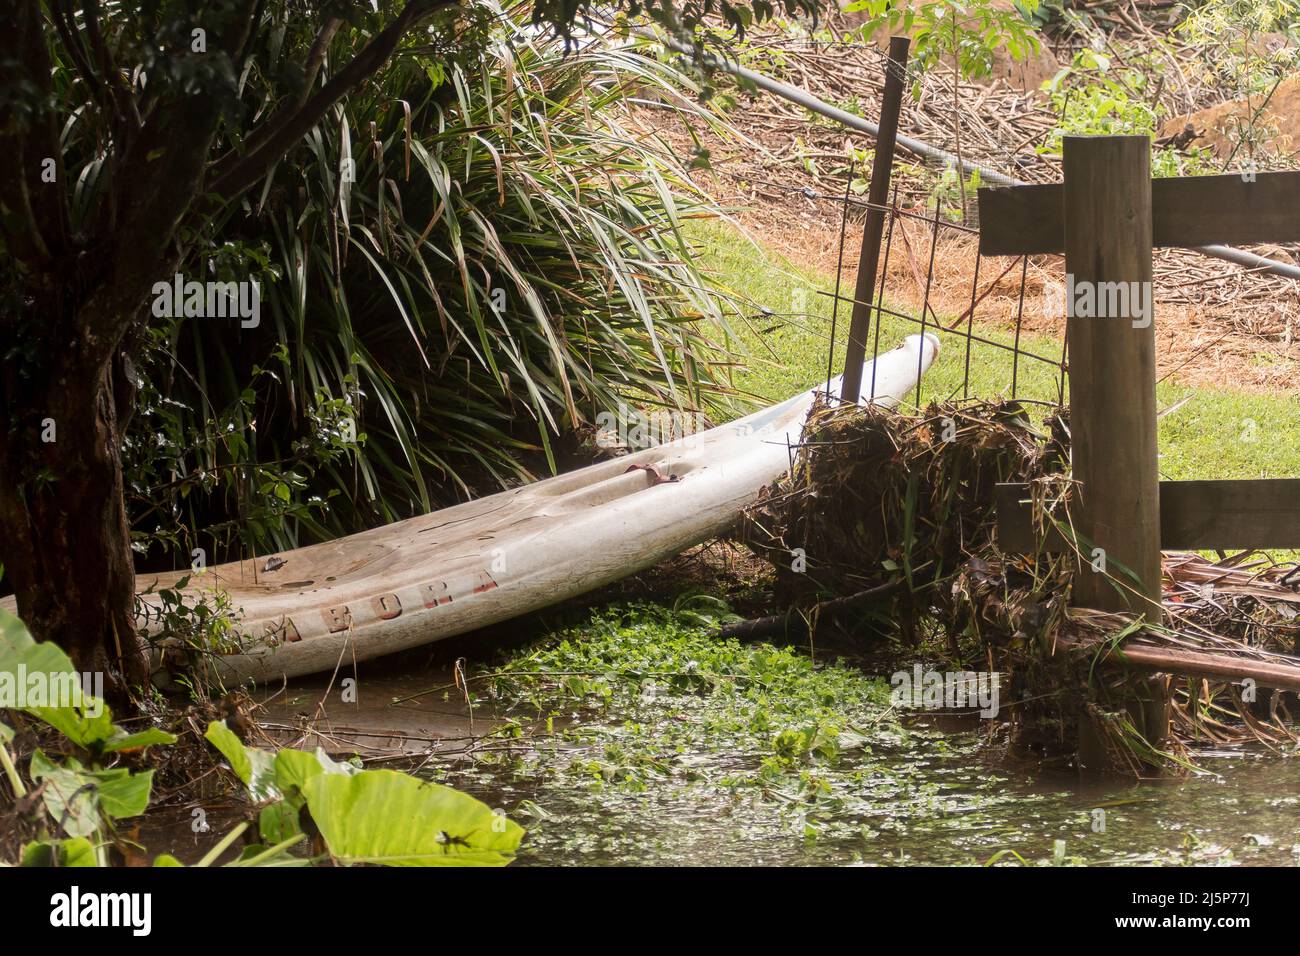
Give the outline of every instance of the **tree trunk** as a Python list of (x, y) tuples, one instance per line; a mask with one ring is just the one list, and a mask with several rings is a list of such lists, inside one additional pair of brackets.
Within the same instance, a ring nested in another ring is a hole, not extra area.
[(0, 552), (6, 582), (15, 590), (19, 614), (37, 639), (55, 641), (82, 671), (103, 672), (108, 697), (117, 705), (125, 705), (131, 688), (143, 685), (148, 677), (147, 662), (134, 626), (134, 571), (124, 499), (120, 433), (111, 364), (86, 357), (77, 343), (70, 343), (44, 375), (30, 366), (12, 362), (0, 375), (4, 377), (0, 470)]

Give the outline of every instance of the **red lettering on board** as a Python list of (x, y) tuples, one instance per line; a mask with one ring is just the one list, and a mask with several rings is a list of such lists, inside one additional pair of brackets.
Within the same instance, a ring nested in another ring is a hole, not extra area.
[(473, 593), (478, 594), (498, 587), (497, 583), (492, 577), (489, 571), (484, 570), (479, 572), (480, 583), (473, 589)]
[(376, 617), (381, 620), (388, 620), (398, 617), (402, 612), (400, 601), (395, 593), (388, 593), (374, 597), (371, 603)]
[(335, 633), (347, 630), (352, 622), (350, 609), (345, 605), (325, 609), (320, 613), (330, 633)]
[(444, 581), (439, 583), (425, 585), (422, 589), (424, 608), (433, 608), (442, 604), (451, 603), (452, 599), (447, 585)]

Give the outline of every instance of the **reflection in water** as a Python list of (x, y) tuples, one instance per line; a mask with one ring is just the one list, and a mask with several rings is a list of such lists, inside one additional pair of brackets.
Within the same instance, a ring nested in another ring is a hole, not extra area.
[[(615, 783), (598, 784), (592, 775), (550, 772), (519, 756), (558, 747), (559, 760), (584, 748), (572, 742), (518, 740), (506, 751), (480, 750), (504, 755), (501, 760), (456, 761), (466, 748), (467, 716), (453, 689), (394, 705), (428, 687), (454, 688), (453, 674), (426, 672), (418, 677), (369, 676), (359, 705), (329, 708), (328, 731), (316, 742), (373, 757), (380, 750), (425, 754), (422, 775), (466, 789), (529, 828), (518, 864), (729, 865), (978, 865), (996, 857), (1001, 863), (1027, 863), (1289, 865), (1300, 862), (1300, 760), (1246, 750), (1202, 752), (1197, 761), (1213, 775), (1140, 783), (1122, 780), (1081, 783), (1070, 774), (1045, 774), (1036, 767), (1012, 765), (968, 723), (941, 732), (932, 716), (903, 733), (874, 733), (867, 749), (841, 754), (833, 768), (809, 767), (803, 785), (822, 794), (812, 804), (779, 786), (728, 786), (729, 775), (752, 781), (759, 757), (692, 750), (677, 754), (664, 774), (646, 776), (641, 790)], [(309, 712), (327, 691), (322, 682), (301, 681), (274, 695), (266, 717), (288, 726)], [(497, 722), (487, 708), (476, 709), (476, 735), (488, 733)], [(554, 769), (557, 759), (553, 750), (541, 764)], [(603, 739), (617, 738), (616, 722)]]
[[(982, 864), (1002, 851), (1013, 851), (1028, 863), (1290, 865), (1300, 861), (1300, 761), (1240, 751), (1202, 756), (1201, 761), (1215, 776), (1140, 783), (1109, 781), (1084, 784), (1064, 775), (1048, 779), (1033, 771), (1010, 768), (981, 749), (974, 733), (920, 733), (861, 780), (860, 799), (824, 808), (812, 819), (774, 794), (730, 794), (703, 786), (627, 792), (610, 787), (592, 788), (563, 779), (520, 785), (481, 770), (457, 782), (493, 805), (512, 808), (529, 799), (540, 807), (539, 816), (522, 820), (530, 832), (518, 862), (546, 864), (701, 865)], [(1012, 853), (1002, 853), (1000, 862), (1016, 862)]]

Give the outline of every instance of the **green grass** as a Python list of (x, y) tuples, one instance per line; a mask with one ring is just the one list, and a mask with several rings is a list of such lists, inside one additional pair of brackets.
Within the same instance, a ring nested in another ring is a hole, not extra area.
[[(766, 401), (783, 398), (826, 378), (835, 276), (804, 269), (754, 244), (728, 223), (714, 222), (694, 227), (702, 267), (736, 298), (727, 319), (735, 336), (732, 345), (745, 354), (745, 362), (734, 371), (734, 386)], [(1169, 480), (1300, 477), (1300, 398), (1293, 394), (1259, 395), (1233, 389), (1190, 387), (1171, 379), (1157, 386), (1159, 408), (1169, 409), (1185, 398), (1187, 402), (1164, 416), (1160, 423), (1161, 475)], [(960, 334), (940, 333), (944, 348), (922, 383), (921, 403), (961, 396), (966, 344)], [(970, 395), (977, 397), (1011, 396), (1012, 353), (976, 342), (971, 349)], [(1055, 402), (1057, 395), (1056, 369), (1023, 356), (1017, 368), (1017, 397)], [(880, 350), (892, 348), (920, 327), (914, 323), (886, 315), (880, 330)], [(1060, 356), (1060, 341), (1052, 337), (1025, 334), (1020, 348), (1050, 358)], [(842, 368), (849, 312), (840, 304), (834, 369)], [(976, 334), (1009, 345), (1014, 337), (1005, 330), (979, 327), (977, 315)]]

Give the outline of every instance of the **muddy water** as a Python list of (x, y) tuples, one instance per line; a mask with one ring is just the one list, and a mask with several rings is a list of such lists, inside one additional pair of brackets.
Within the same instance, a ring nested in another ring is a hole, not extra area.
[(739, 801), (647, 793), (602, 793), (554, 786), (520, 787), (487, 778), (467, 787), (489, 802), (508, 807), (524, 797), (542, 805), (550, 816), (529, 823), (530, 839), (519, 861), (552, 864), (694, 864), (759, 865), (858, 864), (957, 865), (1017, 861), (1011, 850), (1027, 863), (1292, 865), (1300, 860), (1300, 763), (1238, 752), (1205, 759), (1217, 776), (1173, 782), (1081, 784), (1068, 778), (1047, 779), (1027, 770), (1011, 770), (982, 751), (975, 734), (947, 734), (937, 751), (922, 740), (912, 751), (895, 755), (882, 775), (870, 809), (845, 807), (845, 819), (822, 820), (826, 833), (809, 826), (804, 814), (768, 800)]
[[(1205, 752), (1197, 757), (1209, 775), (1156, 782), (1091, 782), (1012, 763), (976, 729), (941, 729), (932, 721), (914, 721), (907, 733), (861, 756), (845, 755), (836, 770), (842, 785), (814, 804), (778, 790), (727, 788), (716, 781), (746, 767), (748, 757), (681, 753), (670, 772), (635, 789), (572, 775), (529, 774), (519, 769), (531, 751), (567, 746), (550, 738), (516, 739), (484, 738), (500, 721), (480, 707), (472, 725), (451, 673), (439, 670), (416, 678), (366, 677), (363, 700), (346, 704), (322, 682), (296, 684), (270, 701), (265, 718), (290, 738), (309, 725), (319, 734), (305, 741), (339, 753), (359, 752), (374, 767), (405, 753), (424, 777), (458, 786), (510, 814), (529, 829), (518, 864), (926, 865), (1002, 863), (1284, 865), (1300, 863), (1300, 760), (1245, 750)], [(404, 700), (433, 686), (439, 692)]]

